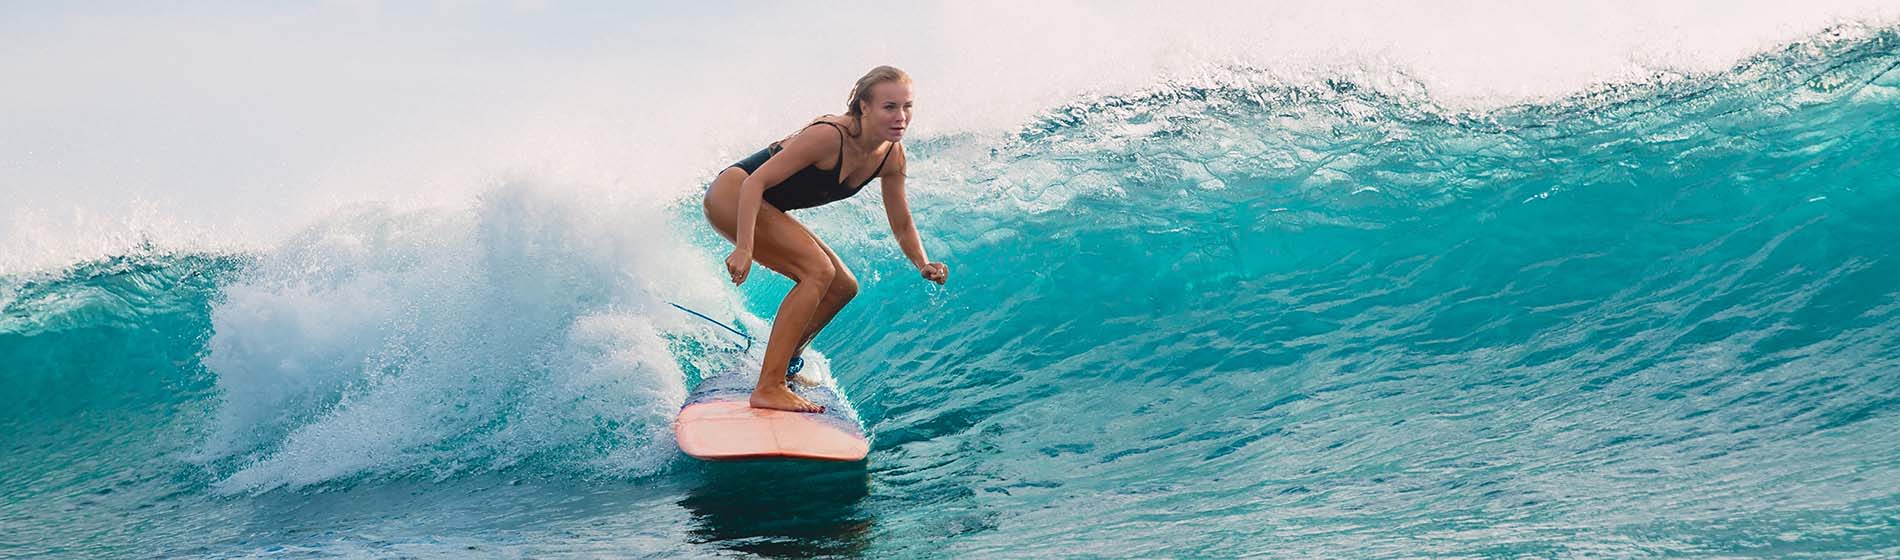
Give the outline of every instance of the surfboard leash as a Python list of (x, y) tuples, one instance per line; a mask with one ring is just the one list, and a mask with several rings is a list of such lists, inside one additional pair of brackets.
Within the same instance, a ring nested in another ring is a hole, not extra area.
[[(719, 326), (743, 338), (747, 342), (741, 352), (748, 352), (753, 344), (754, 338), (704, 314), (668, 300), (669, 305)], [(802, 370), (804, 362), (801, 356), (793, 356), (788, 364), (787, 376), (788, 380)]]
[(704, 314), (683, 306), (679, 304), (668, 301), (667, 303), (672, 306), (716, 325), (744, 339), (746, 344), (742, 351), (749, 351), (754, 341), (752, 337), (736, 329), (710, 317)]

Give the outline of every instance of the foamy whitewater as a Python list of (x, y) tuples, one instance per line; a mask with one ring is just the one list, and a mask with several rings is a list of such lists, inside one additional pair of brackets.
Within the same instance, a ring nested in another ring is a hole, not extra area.
[[(772, 28), (795, 8), (757, 5), (744, 19), (702, 8), (610, 7), (3, 8), (0, 70), (29, 79), (0, 98), (0, 557), (153, 557), (1895, 557), (1900, 551), (1900, 110), (1900, 18), (1880, 3), (1414, 7), (1331, 2), (1313, 5), (1047, 6), (1020, 13), (1001, 5), (828, 7), (896, 30), (858, 37)], [(864, 464), (700, 463), (677, 452), (669, 422), (702, 378), (757, 363), (761, 348), (669, 304), (679, 303), (758, 336), (790, 283), (768, 272), (735, 289), (718, 264), (731, 247), (704, 223), (697, 198), (718, 168), (837, 106), (858, 72), (889, 62), (918, 79), (908, 196), (931, 257), (952, 266), (948, 287), (924, 283), (891, 241), (878, 192), (799, 214), (853, 269), (863, 292), (817, 341), (808, 373), (846, 393), (874, 442)]]

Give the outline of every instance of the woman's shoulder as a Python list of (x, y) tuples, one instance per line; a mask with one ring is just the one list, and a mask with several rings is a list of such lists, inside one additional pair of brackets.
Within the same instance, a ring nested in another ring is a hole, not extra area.
[[(776, 144), (788, 149), (796, 148), (814, 157), (818, 155), (828, 154), (839, 149), (842, 144), (839, 134), (829, 133), (835, 128), (826, 124), (840, 124), (827, 119), (835, 116), (831, 115), (825, 115), (811, 121)], [(811, 133), (816, 130), (827, 132), (822, 134)]]
[(906, 156), (907, 152), (902, 141), (892, 142), (889, 150), (894, 153), (889, 154), (889, 164), (883, 175), (905, 176), (907, 172), (907, 160)]

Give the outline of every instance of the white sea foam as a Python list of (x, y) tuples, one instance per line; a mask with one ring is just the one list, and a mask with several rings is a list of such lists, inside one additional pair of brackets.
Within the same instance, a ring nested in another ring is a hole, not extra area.
[(684, 377), (667, 338), (720, 336), (661, 302), (660, 295), (708, 310), (733, 309), (739, 304), (710, 277), (711, 266), (665, 230), (657, 208), (609, 207), (556, 190), (514, 185), (484, 193), (472, 209), (399, 211), (363, 206), (320, 221), (261, 257), (254, 274), (229, 286), (212, 315), (215, 330), (206, 364), (218, 377), (219, 400), (213, 432), (193, 459), (230, 471), (220, 484), (224, 491), (264, 490), (366, 476), (448, 475), (459, 471), (504, 469), (534, 459), (593, 474), (634, 475), (655, 472), (673, 457), (669, 425), (684, 396)]

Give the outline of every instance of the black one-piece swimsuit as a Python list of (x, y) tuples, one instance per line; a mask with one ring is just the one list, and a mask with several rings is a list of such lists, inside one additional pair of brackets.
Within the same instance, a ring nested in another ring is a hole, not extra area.
[[(811, 164), (763, 192), (763, 199), (781, 211), (787, 211), (815, 207), (851, 197), (879, 175), (895, 146), (888, 149), (876, 170), (861, 183), (853, 188), (840, 184), (844, 177), (840, 176), (845, 138), (843, 128), (835, 123), (820, 121), (807, 126), (829, 125), (840, 131), (841, 145), (837, 160), (832, 170), (822, 170)], [(749, 174), (754, 173), (773, 155), (782, 150), (778, 143), (773, 144), (729, 166), (740, 168)]]

